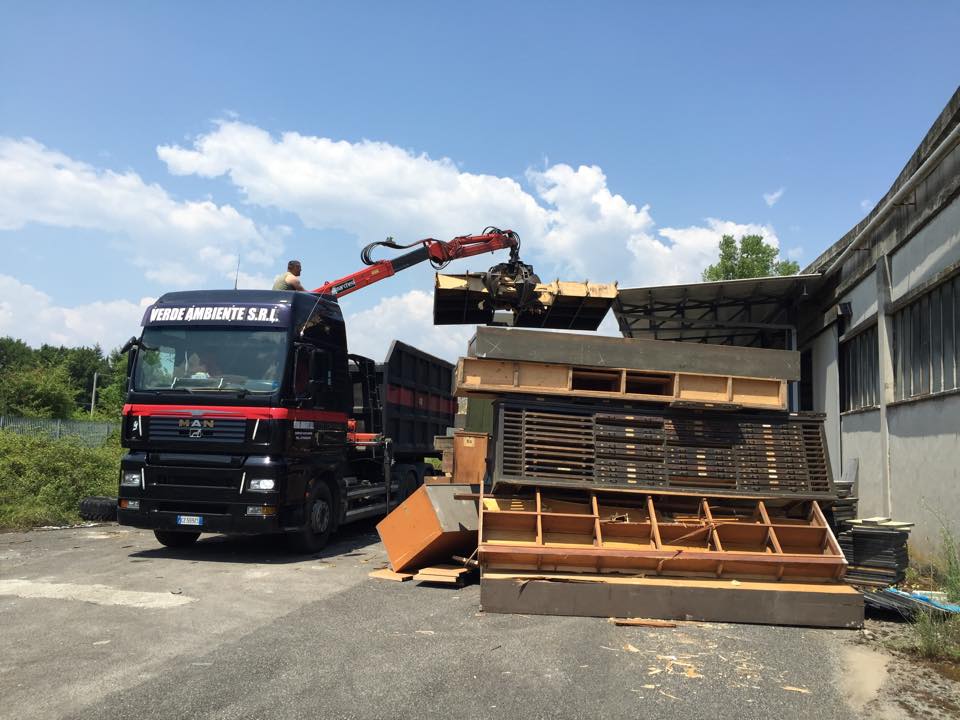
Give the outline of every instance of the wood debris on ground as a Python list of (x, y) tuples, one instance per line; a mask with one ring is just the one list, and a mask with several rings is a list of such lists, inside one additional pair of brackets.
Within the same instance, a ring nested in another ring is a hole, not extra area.
[(618, 626), (632, 626), (647, 627), (670, 628), (677, 628), (677, 623), (672, 621), (652, 619), (642, 618), (609, 618), (608, 622)]

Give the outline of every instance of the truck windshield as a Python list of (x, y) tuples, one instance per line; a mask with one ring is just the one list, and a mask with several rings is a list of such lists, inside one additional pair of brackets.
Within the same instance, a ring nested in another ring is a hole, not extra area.
[(279, 389), (286, 357), (286, 334), (283, 330), (239, 328), (226, 329), (157, 327), (148, 327), (144, 331), (134, 373), (133, 386), (135, 390), (177, 390), (203, 392), (271, 393)]

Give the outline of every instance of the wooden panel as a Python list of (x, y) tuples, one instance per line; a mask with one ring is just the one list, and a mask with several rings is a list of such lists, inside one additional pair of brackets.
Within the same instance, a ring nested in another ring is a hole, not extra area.
[(484, 433), (474, 433), (463, 431), (457, 431), (454, 436), (454, 452), (453, 473), (456, 483), (481, 484), (484, 480), (487, 468), (486, 464), (489, 436)]
[(469, 357), (549, 363), (567, 363), (573, 358), (581, 366), (591, 365), (651, 371), (679, 371), (717, 375), (722, 375), (733, 370), (745, 376), (791, 381), (800, 379), (800, 352), (790, 351), (615, 337), (570, 333), (547, 333), (511, 328), (477, 327), (475, 338), (471, 339), (468, 351)]
[(860, 593), (843, 583), (827, 582), (812, 583), (761, 582), (743, 581), (736, 585), (729, 582), (703, 579), (624, 578), (606, 575), (579, 573), (536, 572), (484, 572), (481, 583), (481, 608), (484, 612), (601, 617), (641, 616), (646, 618), (843, 628), (861, 627), (863, 623), (863, 599)]
[(783, 406), (783, 394), (786, 388), (784, 383), (778, 381), (746, 378), (732, 377), (732, 401), (741, 405), (756, 407), (764, 406), (774, 408), (779, 408)]
[(516, 372), (516, 386), (534, 390), (539, 389), (566, 389), (569, 385), (569, 370), (566, 366), (554, 365), (543, 365), (524, 363), (517, 363)]
[(728, 390), (728, 376), (682, 374), (678, 374), (677, 381), (677, 396), (679, 400), (698, 401), (717, 403), (724, 403), (729, 401)]

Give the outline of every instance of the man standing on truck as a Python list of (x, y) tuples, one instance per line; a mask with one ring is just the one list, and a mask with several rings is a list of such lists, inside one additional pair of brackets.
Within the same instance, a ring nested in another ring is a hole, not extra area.
[(300, 280), (300, 276), (302, 269), (301, 264), (299, 260), (292, 260), (288, 262), (287, 271), (277, 276), (273, 285), (272, 290), (277, 291), (303, 291), (304, 289)]

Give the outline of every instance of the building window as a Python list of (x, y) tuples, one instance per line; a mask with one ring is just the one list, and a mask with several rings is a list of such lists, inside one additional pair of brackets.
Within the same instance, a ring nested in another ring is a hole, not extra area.
[(879, 381), (878, 338), (877, 327), (874, 325), (841, 344), (840, 349), (840, 357), (841, 411), (847, 411), (876, 406), (879, 402)]
[(895, 313), (893, 319), (895, 383), (895, 399), (902, 400), (957, 389), (960, 378), (960, 275), (934, 288)]

